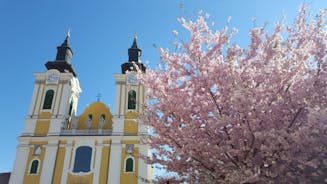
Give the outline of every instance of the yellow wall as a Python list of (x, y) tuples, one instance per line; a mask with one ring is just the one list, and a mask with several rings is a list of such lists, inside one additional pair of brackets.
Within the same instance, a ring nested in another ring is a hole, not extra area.
[[(57, 152), (57, 156), (55, 164), (55, 168), (53, 178), (52, 180), (53, 184), (60, 184), (61, 180), (61, 175), (62, 177), (63, 168), (65, 153), (65, 147), (59, 147), (58, 151)], [(67, 171), (63, 171), (65, 172), (67, 172)]]
[(74, 175), (70, 173), (68, 173), (67, 182), (67, 184), (92, 184), (93, 178), (93, 173), (82, 175)]
[[(125, 149), (126, 148), (122, 148), (121, 165), (121, 170), (120, 183), (125, 184), (137, 184), (138, 180), (138, 155), (139, 151), (137, 147), (136, 149), (134, 146), (134, 152), (131, 154), (126, 154)], [(125, 159), (130, 156), (132, 156), (134, 159), (134, 172), (125, 172)]]
[(50, 119), (52, 117), (52, 113), (50, 112), (41, 112), (40, 114), (39, 112), (38, 118), (41, 119)]
[(138, 124), (136, 120), (125, 120), (124, 123), (124, 134), (127, 135), (137, 135), (138, 131)]
[(34, 134), (36, 135), (34, 136), (46, 136), (48, 132), (50, 124), (50, 121), (37, 121)]
[(78, 119), (78, 129), (86, 129), (85, 123), (86, 123), (89, 114), (90, 115), (91, 113), (92, 117), (92, 122), (91, 129), (98, 129), (98, 126), (99, 120), (102, 114), (106, 115), (105, 116), (105, 124), (103, 128), (104, 129), (112, 129), (112, 114), (110, 113), (110, 109), (103, 103), (99, 102), (95, 102), (90, 105), (84, 110), (83, 114), (80, 115)]
[[(23, 183), (26, 184), (35, 184), (39, 183), (42, 169), (46, 148), (44, 147), (41, 148), (41, 154), (39, 155), (33, 155), (33, 147), (30, 147), (29, 152), (29, 153), (26, 166), (25, 167), (25, 171)], [(38, 173), (36, 174), (29, 174), (31, 163), (31, 161), (35, 159), (36, 158), (40, 161), (39, 164)], [(42, 145), (47, 142), (42, 141), (44, 142), (32, 142), (29, 144), (38, 145)]]
[(102, 154), (100, 170), (99, 183), (100, 184), (107, 184), (107, 180), (109, 171), (109, 165), (110, 151), (110, 147), (108, 146), (102, 148)]

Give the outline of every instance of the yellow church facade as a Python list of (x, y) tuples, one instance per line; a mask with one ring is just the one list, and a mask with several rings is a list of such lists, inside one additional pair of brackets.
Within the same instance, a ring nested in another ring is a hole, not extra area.
[(142, 104), (145, 99), (145, 89), (137, 80), (134, 73), (135, 69), (133, 63), (138, 65), (144, 73), (146, 68), (139, 60), (141, 53), (134, 38), (132, 47), (128, 49), (129, 60), (121, 66), (121, 74), (115, 74), (116, 88), (114, 112), (103, 103), (98, 101), (91, 104), (77, 117), (76, 112), (79, 95), (82, 91), (75, 71), (71, 62), (73, 53), (69, 45), (69, 37), (68, 35), (62, 45), (58, 46), (56, 60), (47, 62), (46, 65), (47, 71), (43, 73), (34, 73), (35, 79), (33, 95), (22, 133), (18, 140), (15, 162), (9, 184), (47, 184), (51, 183), (60, 184), (131, 184), (147, 183), (152, 177), (152, 169), (139, 155), (149, 156), (149, 147), (141, 143), (141, 137), (148, 134), (148, 127), (138, 120), (138, 116), (142, 109)]

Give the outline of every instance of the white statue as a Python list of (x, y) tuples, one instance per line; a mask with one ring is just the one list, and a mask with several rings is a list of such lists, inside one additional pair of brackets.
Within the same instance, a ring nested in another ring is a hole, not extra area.
[(62, 124), (61, 129), (67, 129), (67, 120), (64, 121), (60, 123)]
[(89, 116), (88, 116), (87, 120), (85, 124), (86, 124), (86, 128), (89, 129), (91, 128), (92, 120)]
[(72, 114), (71, 123), (71, 129), (77, 129), (78, 125), (78, 118), (79, 117), (75, 116), (75, 112), (73, 110)]
[(98, 128), (101, 129), (103, 128), (105, 124), (105, 120), (103, 116), (101, 114), (100, 120), (99, 118), (99, 123)]

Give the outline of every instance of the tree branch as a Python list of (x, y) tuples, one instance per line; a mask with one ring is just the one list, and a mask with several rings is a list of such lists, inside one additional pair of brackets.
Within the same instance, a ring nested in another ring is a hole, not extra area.
[(211, 88), (208, 88), (210, 95), (211, 96), (213, 101), (215, 104), (220, 116), (222, 116), (222, 107), (220, 107), (216, 100), (214, 95), (210, 89)]
[(302, 107), (298, 109), (296, 113), (288, 127), (289, 130), (293, 125), (295, 122), (295, 121), (303, 109), (303, 107)]

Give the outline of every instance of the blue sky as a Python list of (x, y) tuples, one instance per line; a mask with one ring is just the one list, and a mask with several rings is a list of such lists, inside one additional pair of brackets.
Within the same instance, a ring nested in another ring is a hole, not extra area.
[[(292, 22), (297, 12), (298, 6), (304, 1), (266, 0), (166, 0), (125, 0), (115, 1), (101, 0), (95, 1), (81, 0), (77, 1), (69, 0), (37, 0), (29, 1), (7, 0), (0, 0), (0, 62), (1, 66), (0, 79), (1, 84), (0, 99), (0, 124), (1, 128), (0, 139), (1, 156), (0, 161), (0, 172), (11, 171), (16, 154), (17, 138), (21, 133), (31, 100), (34, 82), (33, 72), (46, 72), (44, 64), (55, 59), (56, 47), (61, 44), (65, 37), (67, 30), (71, 27), (71, 46), (74, 53), (73, 64), (77, 72), (83, 92), (80, 96), (77, 114), (81, 114), (87, 105), (95, 101), (97, 94), (101, 93), (101, 100), (113, 109), (114, 99), (114, 80), (113, 75), (120, 72), (120, 65), (128, 60), (127, 49), (131, 46), (134, 33), (138, 34), (138, 44), (142, 51), (142, 62), (149, 61), (152, 68), (156, 66), (159, 60), (158, 47), (174, 49), (173, 43), (177, 39), (172, 35), (172, 30), (177, 30), (183, 34), (185, 33), (177, 20), (181, 16), (190, 19), (194, 19), (200, 10), (210, 14), (210, 21), (215, 21), (215, 28), (220, 28), (225, 25), (228, 17), (232, 16), (232, 21), (229, 25), (240, 30), (238, 35), (234, 37), (234, 41), (245, 47), (249, 41), (248, 31), (254, 24), (250, 21), (253, 16), (257, 17), (257, 25), (262, 25), (265, 21), (269, 22), (268, 29), (272, 28), (273, 23), (280, 20), (283, 11), (286, 16), (288, 22)], [(327, 8), (327, 0), (311, 0), (311, 6), (309, 10), (312, 14), (316, 14), (319, 9)]]

